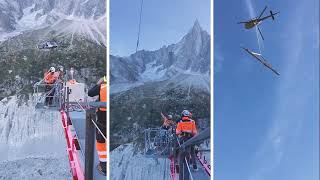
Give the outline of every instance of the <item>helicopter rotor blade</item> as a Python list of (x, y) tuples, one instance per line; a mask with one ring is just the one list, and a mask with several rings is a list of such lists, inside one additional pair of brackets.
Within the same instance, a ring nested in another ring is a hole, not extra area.
[(267, 8), (267, 6), (265, 6), (265, 7), (261, 13), (258, 17), (257, 19), (260, 19), (263, 14)]
[(264, 38), (260, 29), (258, 25), (257, 28), (259, 32), (260, 36), (261, 35), (263, 41), (264, 39)]

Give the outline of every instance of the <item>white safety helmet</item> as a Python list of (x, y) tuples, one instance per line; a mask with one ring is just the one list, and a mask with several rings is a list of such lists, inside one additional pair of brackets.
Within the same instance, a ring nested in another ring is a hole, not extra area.
[(183, 110), (181, 114), (182, 117), (191, 117), (191, 113), (187, 110)]
[(168, 119), (172, 120), (173, 116), (172, 118), (172, 115), (168, 115)]
[(50, 67), (49, 72), (55, 72), (55, 68), (54, 67)]

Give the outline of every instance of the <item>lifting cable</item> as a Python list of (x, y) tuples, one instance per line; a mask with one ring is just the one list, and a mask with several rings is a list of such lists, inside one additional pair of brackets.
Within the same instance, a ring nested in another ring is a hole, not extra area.
[(140, 38), (141, 25), (142, 13), (143, 4), (143, 0), (141, 0), (140, 7), (139, 23), (138, 30), (138, 34), (136, 46), (136, 52), (137, 52), (139, 44)]

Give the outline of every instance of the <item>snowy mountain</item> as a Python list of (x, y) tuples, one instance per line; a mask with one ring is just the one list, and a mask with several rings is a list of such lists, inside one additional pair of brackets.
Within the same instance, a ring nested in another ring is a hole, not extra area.
[(4, 0), (0, 0), (0, 41), (2, 41), (22, 33), (26, 31), (49, 27), (53, 30), (57, 31), (58, 34), (80, 35), (101, 43), (105, 44), (106, 40), (105, 38), (106, 34), (106, 4), (104, 0), (14, 0), (10, 1)]
[(178, 43), (165, 46), (155, 51), (149, 51), (143, 50), (131, 55), (128, 57), (122, 57), (110, 56), (111, 82), (111, 93), (115, 93), (141, 85), (147, 82), (170, 80), (171, 82), (175, 81), (175, 85), (178, 85), (186, 83), (191, 83), (190, 85), (201, 89), (204, 88), (209, 91), (210, 73), (210, 37), (208, 33), (202, 29), (198, 21), (195, 21), (194, 25), (189, 31)]

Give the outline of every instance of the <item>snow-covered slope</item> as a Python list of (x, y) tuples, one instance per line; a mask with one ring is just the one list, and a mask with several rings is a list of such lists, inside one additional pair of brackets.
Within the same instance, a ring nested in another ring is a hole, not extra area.
[(111, 152), (110, 159), (110, 179), (115, 180), (170, 180), (169, 159), (163, 158), (156, 159), (152, 158), (147, 158), (138, 152), (136, 152), (132, 144), (126, 144), (120, 146), (116, 149)]
[[(13, 1), (0, 0), (0, 41), (2, 41), (19, 34), (25, 31), (38, 29), (46, 27), (50, 27), (54, 30), (68, 34), (76, 34), (91, 38), (92, 40), (102, 42), (100, 43), (105, 43), (106, 29), (106, 4), (104, 0), (51, 0), (11, 0)], [(64, 22), (67, 21), (68, 25)]]
[[(1, 172), (0, 179), (5, 176), (5, 179), (18, 179), (28, 174), (32, 174), (34, 169), (37, 169), (45, 174), (45, 172), (52, 172), (48, 179), (59, 174), (64, 174), (63, 176), (67, 178), (70, 176), (67, 157), (65, 150), (66, 145), (60, 121), (59, 112), (49, 111), (36, 111), (31, 101), (24, 102), (20, 100), (15, 96), (11, 96), (3, 99), (0, 102), (0, 167), (13, 167), (15, 164), (22, 168), (19, 170), (13, 169), (7, 172), (8, 173)], [(34, 179), (28, 176), (19, 179)], [(35, 179), (46, 179), (45, 176), (40, 177)], [(51, 174), (56, 171), (60, 173)], [(16, 174), (10, 173), (8, 172), (16, 172)], [(33, 164), (34, 167), (29, 166)], [(50, 167), (48, 170), (46, 166)]]
[[(186, 83), (200, 89), (209, 89), (210, 85), (210, 35), (202, 29), (198, 21), (195, 21), (194, 25), (189, 31), (178, 43), (165, 46), (155, 51), (149, 51), (143, 50), (133, 54), (128, 57), (124, 57), (110, 56), (111, 82), (111, 93), (115, 93), (129, 89), (148, 82), (168, 80), (176, 85)], [(177, 77), (181, 77), (181, 75), (189, 79), (186, 81)], [(200, 79), (200, 83), (196, 81), (196, 79)]]
[(0, 162), (0, 180), (57, 180), (72, 180), (72, 176), (70, 174), (69, 170), (69, 165), (65, 163), (64, 159), (52, 158), (25, 158), (27, 159), (22, 159), (11, 161)]

